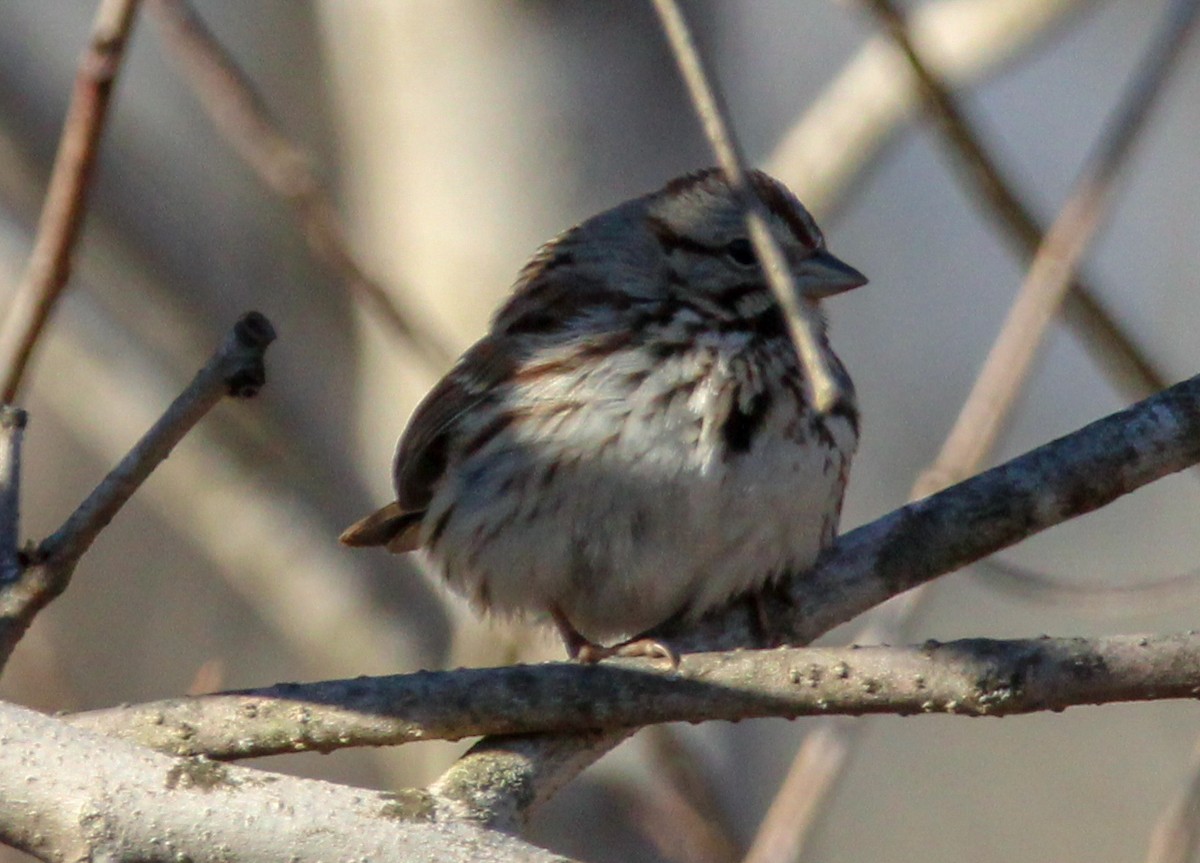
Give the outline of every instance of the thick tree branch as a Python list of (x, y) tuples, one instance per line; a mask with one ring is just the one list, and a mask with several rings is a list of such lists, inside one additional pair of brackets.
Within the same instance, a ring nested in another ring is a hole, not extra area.
[(280, 861), (364, 860), (412, 863), (473, 863), (480, 860), (529, 861), (533, 863), (570, 863), (565, 859), (508, 836), (466, 824), (441, 821), (426, 794), (371, 791), (194, 759), (171, 758), (128, 743), (105, 738), (23, 708), (0, 703), (0, 832), (0, 840), (50, 861), (104, 860), (109, 861)]
[(34, 550), (19, 577), (0, 588), (0, 668), (4, 663), (36, 614), (66, 588), (79, 560), (99, 534), (157, 466), (168, 456), (173, 448), (220, 399), (227, 395), (239, 398), (254, 396), (265, 380), (264, 351), (276, 335), (268, 319), (254, 311), (242, 317), (207, 364), (146, 434), (58, 529)]
[(1200, 696), (1200, 634), (1000, 641), (977, 639), (903, 647), (794, 648), (685, 655), (677, 672), (630, 661), (588, 667), (565, 663), (464, 670), (278, 686), (267, 689), (202, 696), (96, 711), (65, 717), (74, 726), (126, 739), (171, 755), (201, 755), (226, 760), (300, 751), (331, 751), (349, 746), (384, 745), (495, 734), (632, 729), (648, 724), (832, 715), (947, 713), (974, 716), (1004, 716), (1093, 704)]
[(102, 0), (96, 13), (90, 43), (79, 64), (72, 95), (30, 259), (11, 306), (0, 327), (0, 402), (14, 402), (34, 347), (70, 274), (73, 253), (81, 228), (97, 154), (111, 96), (139, 0)]
[[(885, 600), (1078, 515), (1092, 511), (1141, 486), (1200, 462), (1200, 375), (1133, 406), (930, 497), (908, 505), (843, 536), (812, 570), (787, 580), (776, 594), (763, 596), (772, 631), (801, 645)], [(514, 825), (535, 805), (627, 735), (624, 731), (576, 738), (549, 735), (483, 740), (431, 788), (436, 793), (453, 795), (464, 811), (489, 824)], [(742, 602), (689, 628), (673, 623), (654, 633), (683, 651), (724, 650), (755, 643), (762, 626), (755, 611)]]
[[(1025, 250), (1034, 258), (1030, 271), (981, 372), (952, 429), (933, 463), (917, 478), (910, 497), (921, 498), (979, 470), (990, 454), (1032, 369), (1034, 357), (1056, 312), (1072, 302), (1083, 312), (1085, 347), (1100, 359), (1107, 370), (1117, 370), (1116, 382), (1139, 397), (1164, 386), (1155, 372), (1074, 279), (1085, 250), (1107, 212), (1114, 183), (1189, 34), (1196, 6), (1195, 0), (1184, 0), (1172, 8), (1101, 139), (1044, 242), (1038, 227), (1015, 195), (951, 92), (925, 62), (894, 0), (864, 0), (903, 54), (941, 131), (968, 175), (1011, 232), (1030, 243)], [(818, 800), (829, 793), (852, 749), (851, 738), (859, 729), (835, 718), (803, 741), (786, 783), (793, 795), (794, 812), (787, 812), (787, 801), (779, 800), (762, 829), (769, 833), (748, 858), (747, 863), (766, 861), (767, 846), (790, 845), (789, 859), (797, 859)], [(856, 639), (867, 643), (898, 641), (906, 621), (920, 604), (922, 591), (914, 590), (876, 610)], [(800, 762), (811, 765), (817, 775), (802, 776)], [(829, 749), (818, 755), (817, 746)]]

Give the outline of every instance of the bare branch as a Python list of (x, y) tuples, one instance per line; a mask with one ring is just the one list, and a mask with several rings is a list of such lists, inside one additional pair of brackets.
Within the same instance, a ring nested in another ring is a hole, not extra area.
[[(1031, 209), (1018, 196), (964, 119), (948, 87), (970, 84), (1082, 7), (1093, 5), (1072, 0), (977, 0), (941, 0), (916, 7), (905, 30), (921, 65), (916, 75), (906, 75), (894, 48), (880, 40), (870, 40), (821, 97), (789, 130), (766, 162), (769, 171), (792, 186), (818, 216), (835, 209), (854, 177), (862, 172), (890, 134), (918, 108), (922, 91), (928, 101), (930, 83), (937, 88), (937, 100), (929, 105), (938, 112), (940, 128), (989, 208), (988, 213), (1000, 219), (1019, 251), (1031, 258), (1040, 244), (1044, 233)], [(1167, 378), (1091, 290), (1075, 281), (1063, 304), (1062, 315), (1092, 356), (1129, 399), (1142, 398), (1167, 386)], [(948, 103), (952, 114), (941, 109)]]
[[(917, 47), (910, 28), (891, 0), (866, 0), (904, 56), (944, 142), (963, 169), (964, 178), (979, 192), (977, 199), (986, 205), (986, 212), (1005, 228), (1006, 234), (1024, 255), (1032, 258), (1043, 243), (1044, 231), (1031, 209), (1016, 193), (1013, 185), (978, 134), (946, 83)], [(1159, 371), (1088, 287), (1072, 279), (1061, 311), (1069, 325), (1075, 328), (1084, 347), (1130, 399), (1142, 398), (1167, 386), (1165, 375)]]
[[(836, 210), (851, 187), (877, 157), (895, 131), (916, 115), (921, 106), (921, 95), (911, 75), (905, 74), (904, 62), (886, 38), (878, 37), (867, 40), (821, 95), (787, 131), (766, 160), (767, 171), (788, 183), (820, 220)], [(1099, 6), (1094, 0), (933, 0), (915, 6), (911, 18), (913, 38), (929, 65), (937, 69), (947, 84), (962, 88), (989, 76), (1039, 41), (1045, 41), (1081, 10)]]
[(17, 580), (0, 589), (0, 666), (4, 662), (38, 612), (66, 589), (78, 561), (98, 535), (145, 480), (195, 424), (225, 395), (241, 398), (253, 396), (266, 380), (262, 354), (276, 335), (268, 319), (253, 311), (239, 320), (216, 353), (155, 424), (55, 533), (41, 543)]
[(110, 99), (139, 0), (101, 0), (93, 25), (89, 47), (79, 62), (73, 91), (30, 259), (0, 330), (0, 402), (14, 402), (35, 345), (69, 277), (74, 249), (81, 229), (96, 158)]
[[(1027, 276), (972, 391), (937, 459), (919, 482), (919, 493), (926, 493), (975, 472), (993, 446), (1004, 421), (1030, 369), (1044, 335), (1070, 287), (1080, 260), (1105, 217), (1117, 178), (1193, 28), (1200, 5), (1196, 0), (1175, 0), (1114, 117), (1035, 256)], [(870, 0), (898, 34), (903, 32), (903, 24), (888, 0)]]
[[(1085, 195), (1099, 190), (1091, 180), (1104, 176), (1108, 189), (1176, 55), (1183, 38), (1178, 6), (1171, 14), (1125, 98), (1123, 107), (1056, 224), (1056, 237), (1042, 245), (1026, 283), (978, 381), (934, 464), (919, 476), (909, 497), (919, 498), (975, 472), (990, 451), (1016, 397), (1046, 327), (1065, 295), (1075, 309), (1073, 320), (1083, 324), (1084, 344), (1115, 372), (1119, 383), (1141, 395), (1166, 385), (1106, 312), (1074, 280), (1074, 270), (1101, 215), (1103, 196), (1094, 198), (1080, 211)], [(893, 0), (867, 0), (866, 5), (877, 15), (906, 58), (926, 100), (967, 171), (1001, 219), (1032, 254), (1042, 237), (1033, 217), (1013, 192), (952, 94), (924, 60)], [(832, 719), (803, 743), (789, 777), (790, 801), (782, 790), (761, 830), (770, 832), (755, 841), (753, 863), (798, 859), (815, 806), (831, 790), (853, 748), (850, 725)], [(910, 614), (920, 604), (921, 591), (913, 591), (880, 608), (856, 638), (868, 642), (896, 640)], [(1017, 311), (1023, 298), (1041, 297), (1040, 310)], [(1005, 345), (1022, 344), (1025, 367), (1013, 349)], [(1083, 225), (1073, 213), (1088, 213), (1091, 224)], [(802, 764), (814, 765), (819, 773), (805, 776)], [(1063, 261), (1062, 254), (1073, 255), (1074, 261)]]
[(56, 719), (13, 705), (0, 704), (0, 732), (6, 744), (0, 748), (0, 840), (48, 860), (169, 861), (305, 861), (353, 860), (454, 863), (494, 860), (567, 863), (571, 861), (509, 836), (440, 818), (429, 797), (421, 792), (380, 792), (193, 759), (171, 758), (134, 745), (73, 728)]
[[(791, 578), (781, 589), (782, 596), (763, 595), (772, 631), (802, 645), (877, 604), (937, 576), (959, 568), (1062, 521), (1093, 510), (1146, 483), (1193, 465), (1200, 459), (1200, 381), (1197, 377), (933, 496), (915, 502), (843, 536), (813, 570)], [(430, 790), (451, 796), (474, 817), (486, 823), (516, 825), (531, 808), (601, 755), (622, 741), (628, 731), (575, 737), (506, 737), (482, 741)], [(762, 629), (755, 612), (741, 602), (685, 631), (669, 626), (654, 634), (684, 651), (732, 649), (754, 643)]]
[(1183, 603), (1192, 604), (1200, 591), (1200, 568), (1132, 583), (1122, 583), (1120, 576), (1106, 585), (1089, 582), (1074, 582), (997, 558), (979, 562), (970, 575), (979, 583), (986, 582), (988, 589), (1044, 606), (1054, 604), (1070, 607), (1072, 615), (1090, 614), (1095, 616), (1141, 614), (1173, 611)]
[(632, 729), (648, 724), (818, 715), (937, 714), (1005, 716), (1094, 704), (1196, 697), (1200, 692), (1200, 633), (1168, 635), (1012, 640), (972, 639), (907, 647), (880, 646), (751, 650), (687, 655), (676, 672), (642, 661), (619, 661), (591, 667), (565, 663), (434, 672), (307, 684), (285, 684), (267, 689), (194, 697), (66, 716), (71, 725), (115, 736), (173, 755), (199, 755), (228, 760), (300, 751), (332, 751), (339, 748), (499, 734)]
[(694, 106), (719, 165), (744, 211), (748, 232), (770, 288), (784, 314), (792, 340), (805, 370), (805, 383), (811, 403), (820, 414), (830, 410), (840, 395), (838, 382), (829, 367), (822, 349), (819, 319), (799, 298), (789, 267), (769, 228), (769, 214), (748, 180), (744, 157), (726, 118), (728, 114), (697, 49), (677, 0), (653, 0), (662, 27), (667, 37)]
[(661, 724), (643, 729), (639, 739), (651, 781), (639, 794), (634, 809), (639, 828), (654, 844), (663, 856), (678, 863), (736, 863), (740, 858), (735, 830), (717, 797), (713, 773), (704, 769), (704, 759), (684, 738), (676, 726)]
[(396, 296), (365, 271), (352, 251), (330, 195), (318, 177), (309, 156), (282, 132), (249, 78), (211, 32), (187, 0), (150, 0), (149, 7), (167, 44), (212, 123), (267, 188), (291, 204), (312, 252), (338, 277), (356, 299), (400, 341), (416, 349), (434, 370), (440, 371), (450, 364), (454, 354), (411, 310), (404, 308)]

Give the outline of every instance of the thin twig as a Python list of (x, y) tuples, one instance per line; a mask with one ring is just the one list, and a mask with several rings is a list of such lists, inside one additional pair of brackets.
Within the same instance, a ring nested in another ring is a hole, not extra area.
[(402, 342), (416, 349), (433, 370), (442, 371), (451, 361), (454, 353), (410, 310), (404, 308), (396, 296), (366, 272), (353, 254), (331, 197), (314, 170), (311, 158), (284, 134), (251, 81), (186, 0), (149, 0), (149, 7), (172, 54), (212, 123), (267, 188), (291, 204), (311, 250), (341, 281), (358, 301)]
[(1200, 690), (1200, 633), (1189, 632), (1163, 635), (1001, 640), (973, 639), (899, 647), (885, 646), (744, 650), (686, 655), (678, 669), (665, 669), (647, 661), (623, 661), (588, 667), (568, 662), (433, 672), (299, 684), (118, 707), (64, 717), (70, 724), (126, 739), (162, 752), (230, 760), (301, 751), (320, 751), (498, 734), (626, 729), (671, 722), (737, 721), (748, 718), (886, 714), (914, 715), (1007, 716), (1105, 703), (1195, 698)]
[(101, 0), (93, 25), (89, 47), (79, 62), (73, 91), (30, 259), (8, 312), (0, 326), (0, 402), (10, 403), (15, 400), (35, 345), (69, 277), (74, 252), (81, 229), (101, 137), (113, 89), (139, 0)]
[[(1102, 215), (1112, 182), (1183, 44), (1191, 17), (1179, 20), (1179, 6), (1170, 15), (1132, 83), (1113, 122), (1038, 255), (1016, 305), (953, 429), (932, 467), (918, 476), (909, 499), (918, 499), (975, 472), (994, 445), (997, 434), (1016, 397), (1046, 326), (1073, 282), (1074, 269)], [(785, 786), (781, 789), (745, 863), (773, 863), (800, 859), (815, 808), (831, 793), (853, 751), (852, 727), (832, 719), (803, 740)], [(914, 44), (905, 22), (892, 0), (866, 0), (904, 53), (948, 137), (956, 143), (975, 180), (1020, 238), (1040, 237), (1037, 226), (1013, 192), (946, 87), (931, 73)], [(1121, 381), (1136, 380), (1136, 388), (1161, 387), (1161, 381), (1114, 326), (1102, 325), (1108, 317), (1092, 315), (1110, 335), (1101, 339), (1085, 338), (1084, 342), (1109, 358), (1109, 364), (1124, 370)], [(917, 589), (878, 608), (855, 639), (864, 643), (895, 642), (924, 592)], [(1044, 297), (1035, 327), (1029, 312), (1017, 313), (1023, 296)], [(1025, 369), (1015, 366), (1019, 358), (1002, 346), (1024, 337)], [(1076, 289), (1077, 305), (1094, 310), (1084, 292)], [(976, 418), (982, 410), (991, 410), (990, 423), (981, 428)], [(805, 765), (820, 766), (811, 773)]]
[[(765, 161), (766, 170), (794, 189), (820, 222), (836, 212), (896, 132), (918, 113), (922, 97), (890, 41), (880, 36), (867, 39), (818, 97), (786, 131)], [(1101, 6), (1096, 0), (932, 0), (914, 5), (911, 20), (916, 40), (928, 62), (938, 69), (948, 83), (958, 88), (975, 84), (995, 74), (1039, 43), (1046, 43), (1084, 10)]]
[(7, 660), (15, 646), (38, 612), (66, 589), (80, 557), (155, 468), (168, 456), (173, 448), (223, 396), (252, 397), (265, 382), (264, 351), (276, 335), (267, 318), (253, 312), (241, 317), (217, 352), (156, 423), (60, 527), (37, 547), (18, 579), (0, 590), (0, 668)]
[[(1200, 9), (1198, 0), (1176, 0), (1168, 11), (1159, 32), (1136, 73), (1108, 127), (1035, 256), (1029, 272), (967, 400), (937, 459), (919, 481), (918, 495), (937, 489), (973, 473), (992, 449), (1007, 416), (1029, 372), (1048, 327), (1063, 302), (1082, 257), (1105, 218), (1118, 177), (1191, 33)], [(902, 33), (904, 24), (889, 0), (870, 0), (872, 6)]]
[(24, 430), (27, 422), (27, 415), (25, 411), (10, 405), (2, 405), (0, 409), (0, 588), (17, 580), (20, 576), (22, 569), (19, 546), (20, 484), (22, 464), (21, 457)]
[[(963, 117), (949, 88), (970, 84), (1088, 3), (1074, 2), (1023, 2), (1019, 0), (943, 0), (919, 5), (913, 12), (905, 32), (916, 51), (915, 75), (904, 75), (893, 45), (870, 39), (822, 96), (785, 135), (767, 161), (768, 171), (795, 189), (819, 218), (836, 209), (851, 179), (865, 168), (894, 128), (914, 112), (920, 94), (939, 117), (939, 129), (980, 194), (970, 196), (987, 204), (986, 213), (1000, 220), (1019, 252), (1032, 259), (1045, 231)], [(1165, 387), (1168, 379), (1090, 287), (1075, 280), (1062, 306), (1063, 319), (1118, 389), (1133, 401)]]
[(1168, 613), (1195, 601), (1200, 590), (1200, 568), (1132, 583), (1122, 583), (1115, 577), (1110, 585), (1065, 580), (1009, 561), (993, 557), (978, 564), (968, 575), (987, 589), (1042, 606), (1053, 604), (1069, 607), (1072, 615), (1115, 616), (1127, 617), (1132, 614)]
[[(954, 94), (918, 49), (907, 22), (891, 0), (865, 0), (866, 5), (878, 18), (904, 56), (942, 139), (963, 169), (966, 178), (980, 194), (972, 197), (986, 204), (985, 212), (995, 218), (1023, 254), (1033, 259), (1045, 238), (1045, 232), (1030, 208), (1015, 192), (1013, 182), (1007, 177), (965, 113)], [(1143, 352), (1088, 287), (1072, 277), (1062, 307), (1063, 318), (1077, 329), (1083, 346), (1112, 379), (1115, 385), (1133, 401), (1167, 387), (1166, 377)]]
[(805, 370), (805, 382), (811, 403), (819, 413), (826, 413), (839, 398), (839, 387), (822, 350), (818, 319), (799, 297), (787, 263), (770, 230), (770, 217), (748, 179), (743, 155), (727, 120), (728, 113), (692, 37), (677, 0), (653, 0), (663, 30), (667, 37), (694, 106), (719, 165), (744, 210), (748, 232), (771, 289), (784, 314), (792, 340)]
[[(401, 614), (369, 595), (367, 560), (339, 552), (325, 517), (297, 492), (266, 481), (232, 457), (218, 434), (194, 434), (170, 456), (170, 470), (160, 471), (138, 492), (139, 500), (153, 507), (170, 528), (205, 555), (212, 568), (295, 651), (311, 674), (329, 678), (350, 673), (386, 673), (404, 662), (435, 662), (431, 645), (440, 624), (436, 611), (413, 594)], [(131, 334), (82, 295), (63, 311), (56, 326), (63, 337), (49, 341), (39, 362), (45, 373), (39, 379), (39, 396), (58, 421), (85, 441), (100, 464), (114, 464), (126, 455), (130, 443), (157, 420), (162, 407), (178, 395), (178, 381)], [(220, 411), (205, 420), (209, 433), (232, 420), (231, 411)], [(113, 362), (92, 363), (94, 356), (114, 357)]]

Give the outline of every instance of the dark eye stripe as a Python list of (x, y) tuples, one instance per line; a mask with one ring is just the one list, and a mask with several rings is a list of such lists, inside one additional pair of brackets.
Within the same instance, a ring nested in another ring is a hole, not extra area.
[(666, 222), (654, 216), (647, 216), (648, 227), (668, 253), (680, 250), (702, 255), (717, 256), (724, 254), (724, 247), (706, 244), (678, 233)]

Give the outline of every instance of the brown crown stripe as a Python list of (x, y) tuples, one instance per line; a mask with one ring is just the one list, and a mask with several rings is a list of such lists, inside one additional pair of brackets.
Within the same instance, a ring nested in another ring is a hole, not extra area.
[[(784, 186), (762, 172), (754, 170), (748, 173), (751, 183), (769, 212), (786, 223), (796, 239), (807, 248), (815, 249), (823, 246), (823, 237), (813, 221), (802, 209), (798, 202)], [(724, 175), (719, 168), (710, 168), (688, 174), (671, 181), (663, 188), (663, 193), (670, 196), (683, 194), (696, 187), (718, 182), (725, 184)]]
[(786, 189), (765, 175), (757, 172), (752, 172), (753, 184), (770, 212), (786, 223), (797, 240), (807, 248), (816, 249), (822, 245), (823, 239), (815, 224), (798, 207), (798, 203)]

